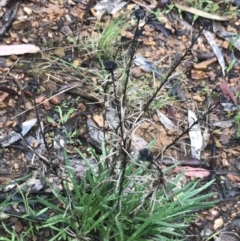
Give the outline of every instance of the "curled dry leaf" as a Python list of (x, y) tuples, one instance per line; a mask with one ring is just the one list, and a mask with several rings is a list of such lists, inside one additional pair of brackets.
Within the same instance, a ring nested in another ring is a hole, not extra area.
[(177, 128), (169, 118), (158, 110), (156, 111), (160, 121), (163, 125), (166, 130), (177, 130)]
[(220, 87), (222, 91), (223, 94), (230, 97), (234, 104), (237, 106), (237, 100), (233, 93), (230, 89), (227, 82), (226, 81), (222, 81), (220, 85)]
[(203, 168), (195, 168), (187, 166), (186, 167), (180, 166), (179, 166), (174, 169), (175, 172), (184, 172), (185, 175), (191, 177), (202, 178), (206, 177), (210, 175), (210, 171), (207, 170)]
[(40, 51), (40, 48), (38, 46), (30, 44), (22, 44), (18, 45), (4, 45), (0, 46), (0, 56), (18, 55), (20, 55), (28, 53), (36, 53)]

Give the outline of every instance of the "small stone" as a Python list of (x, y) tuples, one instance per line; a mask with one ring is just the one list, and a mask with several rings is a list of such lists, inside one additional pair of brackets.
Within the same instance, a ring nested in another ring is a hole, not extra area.
[(79, 103), (77, 108), (82, 111), (86, 110), (86, 106), (82, 103)]
[(223, 219), (221, 218), (219, 218), (214, 221), (213, 229), (216, 230), (219, 228), (223, 227), (224, 223)]
[(206, 75), (205, 72), (198, 70), (192, 70), (191, 73), (191, 78), (195, 80), (198, 80), (205, 79), (206, 76), (204, 75)]
[(229, 42), (228, 41), (224, 41), (222, 44), (222, 47), (226, 49), (230, 48), (229, 47)]
[(203, 70), (207, 69), (208, 66), (204, 63), (200, 63), (198, 64), (194, 64), (194, 69), (199, 70)]
[(104, 126), (103, 123), (104, 125), (104, 120), (102, 116), (96, 115), (93, 116), (94, 121), (98, 124), (99, 127), (103, 127)]
[(45, 96), (43, 95), (41, 96), (40, 96), (35, 99), (35, 103), (38, 104), (42, 102), (45, 98)]
[(23, 8), (24, 12), (28, 15), (31, 15), (32, 13), (32, 9), (28, 8), (29, 7), (25, 7)]
[(151, 57), (152, 53), (150, 51), (146, 51), (148, 52), (145, 52), (145, 56), (146, 58)]
[(57, 96), (53, 97), (50, 101), (52, 103), (56, 105), (62, 104), (60, 103), (62, 102), (59, 96)]
[(71, 18), (67, 13), (65, 16), (66, 21), (70, 23), (71, 22), (72, 22)]
[(72, 31), (69, 26), (63, 26), (60, 31), (61, 33), (65, 35), (69, 35), (72, 34)]
[(145, 45), (150, 46), (155, 46), (156, 44), (156, 42), (155, 41), (151, 41), (145, 40), (144, 43)]
[(205, 99), (198, 95), (194, 96), (193, 95), (193, 100), (200, 102), (203, 102), (204, 100)]
[(226, 152), (223, 152), (221, 155), (222, 158), (225, 159), (227, 158), (227, 156)]
[(14, 123), (15, 122), (10, 120), (6, 122), (6, 126), (9, 127), (13, 125)]
[(212, 58), (197, 64), (194, 64), (194, 68), (197, 70), (204, 70), (208, 68), (208, 66), (217, 61), (217, 58), (215, 57), (213, 58)]
[(32, 147), (37, 148), (39, 144), (40, 143), (36, 140), (32, 143)]
[(19, 169), (19, 165), (16, 163), (14, 163), (13, 167), (15, 170)]
[(52, 107), (49, 101), (47, 100), (45, 101), (44, 101), (43, 105), (45, 110), (50, 110)]
[(4, 102), (0, 101), (0, 109), (4, 109), (6, 106), (6, 104)]
[(27, 43), (29, 42), (29, 40), (25, 38), (22, 38), (22, 42)]
[(4, 101), (9, 95), (9, 93), (5, 92), (4, 93), (0, 95), (0, 101)]
[(8, 103), (7, 104), (9, 107), (14, 108), (15, 104), (13, 99), (9, 99)]
[(212, 209), (211, 214), (216, 217), (218, 214), (219, 216), (219, 211), (217, 210), (213, 210)]
[(224, 167), (228, 167), (229, 165), (229, 164), (227, 159), (222, 159), (222, 166)]
[(30, 20), (26, 20), (20, 21), (16, 20), (18, 21), (14, 21), (12, 25), (12, 28), (15, 30), (22, 30), (26, 29), (31, 26), (31, 22)]

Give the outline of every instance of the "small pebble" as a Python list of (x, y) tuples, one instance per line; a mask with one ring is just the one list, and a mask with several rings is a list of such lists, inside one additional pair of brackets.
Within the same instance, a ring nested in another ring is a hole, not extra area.
[(19, 169), (19, 165), (16, 163), (15, 162), (13, 166), (15, 170)]
[(28, 15), (31, 15), (32, 13), (32, 9), (28, 8), (29, 7), (25, 7), (23, 8), (24, 12)]
[(221, 218), (219, 218), (214, 221), (214, 225), (213, 226), (214, 230), (218, 230), (216, 229), (223, 227), (224, 223), (223, 219)]

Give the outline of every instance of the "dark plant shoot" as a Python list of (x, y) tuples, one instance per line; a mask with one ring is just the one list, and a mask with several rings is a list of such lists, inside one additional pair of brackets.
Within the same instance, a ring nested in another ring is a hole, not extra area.
[(144, 19), (144, 18), (146, 15), (145, 10), (144, 12), (143, 8), (139, 7), (139, 8), (135, 10), (134, 14), (135, 16), (138, 20), (139, 21), (143, 19)]
[(27, 85), (28, 90), (32, 93), (35, 94), (33, 93), (37, 93), (37, 92), (39, 85), (37, 81), (33, 79), (29, 80), (29, 81)]
[(154, 157), (152, 153), (149, 149), (145, 148), (143, 150), (142, 148), (139, 152), (138, 159), (144, 162), (148, 162), (152, 163), (154, 159)]
[(22, 131), (22, 125), (18, 124), (14, 126), (13, 129), (15, 132), (20, 134)]
[(117, 64), (113, 61), (105, 61), (104, 64), (105, 69), (111, 73), (117, 68)]

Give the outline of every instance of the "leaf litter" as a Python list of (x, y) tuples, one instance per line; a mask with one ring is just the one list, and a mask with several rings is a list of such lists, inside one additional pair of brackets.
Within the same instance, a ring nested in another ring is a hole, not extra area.
[[(4, 163), (1, 167), (4, 173), (0, 175), (1, 183), (9, 184), (24, 174), (46, 168), (51, 159), (42, 137), (41, 128), (44, 132), (48, 146), (53, 145), (52, 154), (66, 174), (66, 167), (63, 163), (62, 148), (66, 148), (70, 158), (70, 165), (79, 179), (84, 178), (89, 167), (82, 158), (76, 155), (75, 146), (87, 156), (87, 148), (91, 146), (101, 153), (101, 142), (106, 134), (106, 141), (121, 128), (117, 109), (118, 103), (109, 103), (103, 109), (105, 97), (104, 88), (109, 88), (114, 91), (109, 82), (109, 76), (102, 74), (97, 55), (109, 58), (106, 54), (110, 50), (92, 48), (102, 36), (102, 31), (107, 25), (112, 14), (114, 18), (123, 15), (127, 26), (119, 35), (116, 41), (133, 40), (134, 20), (129, 9), (138, 8), (136, 2), (143, 8), (150, 10), (158, 7), (155, 1), (132, 1), (104, 1), (88, 5), (85, 1), (68, 1), (68, 8), (61, 1), (49, 3), (43, 1), (22, 3), (19, 5), (2, 9), (1, 16), (8, 10), (14, 11), (8, 22), (4, 16), (5, 24), (1, 30), (2, 44), (0, 48), (0, 55), (5, 63), (0, 71), (3, 77), (1, 95), (2, 107), (0, 111), (1, 137), (1, 144), (3, 148)], [(170, 14), (166, 13), (164, 17), (153, 17), (144, 28), (138, 43), (139, 47), (132, 63), (132, 70), (139, 67), (138, 79), (131, 76), (129, 95), (132, 111), (137, 104), (141, 111), (145, 101), (162, 82), (169, 69), (177, 60), (176, 56), (184, 52), (186, 46), (191, 42), (196, 30), (202, 30), (201, 22), (190, 23), (186, 13), (213, 20), (213, 30), (205, 29), (193, 47), (192, 51), (176, 69), (176, 73), (164, 87), (154, 103), (153, 111), (142, 120), (132, 132), (128, 128), (134, 120), (130, 117), (140, 115), (125, 109), (120, 111), (129, 115), (124, 127), (128, 131), (132, 141), (132, 159), (136, 158), (138, 152), (151, 146), (154, 157), (160, 156), (163, 149), (172, 143), (177, 136), (182, 134), (181, 139), (165, 152), (163, 158), (157, 160), (164, 166), (180, 165), (175, 170), (185, 173), (187, 179), (211, 177), (213, 172), (222, 179), (216, 184), (215, 191), (222, 193), (222, 201), (230, 197), (237, 199), (224, 185), (228, 180), (234, 183), (232, 190), (236, 190), (239, 183), (239, 172), (236, 157), (239, 153), (238, 141), (239, 115), (238, 111), (239, 95), (239, 66), (237, 30), (236, 25), (228, 26), (223, 22), (228, 20), (220, 14), (210, 14), (192, 7), (187, 7), (185, 2), (177, 3)], [(30, 192), (44, 191), (45, 183), (37, 177), (33, 177), (24, 183)], [(39, 80), (39, 92), (32, 97), (24, 88), (32, 77)], [(58, 178), (49, 175), (47, 180), (60, 189)], [(14, 124), (22, 123), (22, 135), (13, 131)], [(124, 54), (116, 50), (118, 63), (121, 69)], [(98, 172), (97, 160), (89, 156), (90, 165)], [(212, 219), (212, 227), (220, 228), (225, 224), (217, 225)], [(19, 100), (23, 95), (28, 109)], [(115, 135), (114, 145), (118, 145), (119, 136)], [(234, 47), (234, 55), (229, 52), (231, 43)], [(237, 60), (235, 65), (231, 65), (232, 55)], [(228, 22), (240, 23), (236, 17)], [(207, 108), (214, 107), (212, 111), (205, 115)], [(199, 221), (198, 228), (204, 230), (203, 224)], [(54, 122), (50, 123), (46, 120), (49, 115)], [(60, 122), (66, 118), (72, 120), (67, 123)], [(184, 12), (181, 17), (176, 9), (180, 9)], [(0, 1), (1, 6), (5, 6), (8, 1)], [(100, 119), (106, 114), (106, 124)], [(38, 126), (37, 118), (40, 118), (42, 127)], [(208, 218), (210, 213), (198, 214)], [(118, 68), (115, 75), (122, 77)], [(111, 43), (111, 52), (117, 47)], [(40, 160), (42, 155), (45, 159), (44, 165)], [(75, 110), (67, 116), (68, 111), (72, 108)], [(13, 89), (14, 93), (9, 93), (8, 89)], [(35, 108), (39, 115), (36, 119)], [(60, 112), (56, 106), (62, 106)], [(38, 104), (34, 108), (34, 100)], [(236, 209), (230, 211), (233, 215)], [(217, 166), (213, 165), (217, 159)], [(108, 41), (106, 37), (102, 42)], [(189, 131), (184, 131), (191, 127)], [(225, 208), (224, 204), (220, 207)]]

